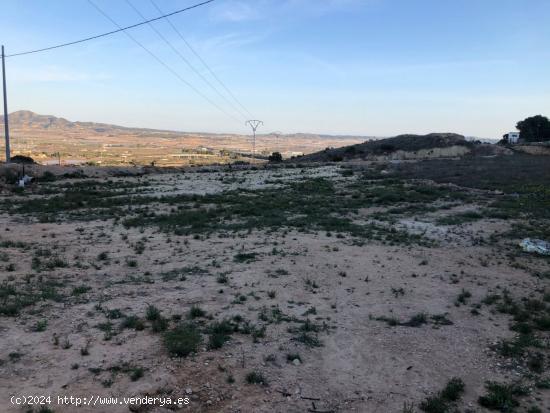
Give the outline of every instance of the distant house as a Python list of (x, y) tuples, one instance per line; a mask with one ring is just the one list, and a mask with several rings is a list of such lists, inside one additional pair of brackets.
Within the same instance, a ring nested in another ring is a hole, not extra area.
[(517, 144), (520, 138), (520, 132), (510, 132), (504, 135), (503, 134), (503, 139), (507, 141), (510, 144)]

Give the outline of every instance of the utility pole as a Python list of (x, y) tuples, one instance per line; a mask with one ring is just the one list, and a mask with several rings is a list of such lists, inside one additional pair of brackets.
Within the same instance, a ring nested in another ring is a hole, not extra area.
[(272, 132), (272, 135), (274, 135), (276, 139), (275, 140), (275, 146), (276, 150), (275, 151), (281, 152), (280, 147), (279, 149), (280, 143), (280, 137), (283, 133), (279, 131), (274, 131), (276, 132)]
[(1, 46), (2, 62), (3, 88), (3, 99), (4, 117), (5, 139), (6, 163), (10, 163), (11, 160), (10, 153), (9, 124), (7, 102), (6, 77), (5, 64), (5, 60), (4, 45)]
[(256, 131), (259, 126), (263, 125), (263, 121), (257, 120), (249, 120), (245, 122), (245, 125), (247, 125), (251, 127), (253, 132), (253, 163), (255, 163), (255, 156), (256, 136)]

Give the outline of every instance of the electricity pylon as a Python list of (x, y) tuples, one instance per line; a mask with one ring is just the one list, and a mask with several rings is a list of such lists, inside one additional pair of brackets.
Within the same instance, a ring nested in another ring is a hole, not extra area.
[(284, 134), (283, 133), (279, 131), (275, 131), (271, 133), (274, 137), (275, 135), (275, 145), (276, 151), (280, 151), (279, 144), (280, 146), (280, 136)]
[(255, 163), (255, 156), (256, 136), (256, 131), (259, 126), (263, 125), (263, 121), (257, 120), (249, 120), (245, 122), (245, 125), (247, 125), (251, 127), (253, 132), (253, 153), (252, 157), (253, 159), (253, 163)]

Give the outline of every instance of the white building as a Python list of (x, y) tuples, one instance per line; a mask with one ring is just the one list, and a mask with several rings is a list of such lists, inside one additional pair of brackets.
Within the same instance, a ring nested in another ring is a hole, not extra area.
[(520, 137), (520, 133), (518, 132), (510, 132), (504, 135), (503, 136), (503, 137), (508, 143), (513, 144), (518, 143)]

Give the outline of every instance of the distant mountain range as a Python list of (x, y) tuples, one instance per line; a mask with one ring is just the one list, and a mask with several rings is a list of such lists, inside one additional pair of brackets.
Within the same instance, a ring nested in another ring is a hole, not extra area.
[[(82, 132), (86, 131), (95, 134), (113, 134), (120, 133), (142, 135), (158, 134), (167, 135), (176, 135), (180, 136), (189, 134), (194, 135), (200, 134), (206, 136), (225, 135), (244, 136), (237, 134), (211, 133), (203, 132), (189, 132), (120, 126), (111, 124), (77, 121), (73, 122), (63, 118), (50, 115), (42, 115), (26, 110), (21, 110), (9, 114), (10, 127), (16, 129), (29, 132), (38, 130), (45, 131), (50, 130), (72, 132), (78, 131)], [(336, 135), (305, 133), (297, 133), (295, 134), (283, 134), (279, 137), (301, 139), (344, 139), (363, 140), (372, 139), (375, 137), (369, 136)], [(275, 135), (273, 133), (259, 134), (259, 136)], [(0, 116), (0, 122), (3, 122), (3, 116)]]
[[(21, 110), (9, 114), (10, 127), (20, 129), (37, 130), (51, 130), (64, 131), (85, 130), (94, 133), (105, 134), (121, 132), (129, 133), (172, 132), (159, 130), (143, 128), (134, 128), (115, 125), (102, 123), (88, 122), (81, 122), (79, 121), (73, 122), (63, 118), (50, 115), (42, 115), (26, 110)], [(3, 124), (3, 116), (0, 116), (1, 120)]]

